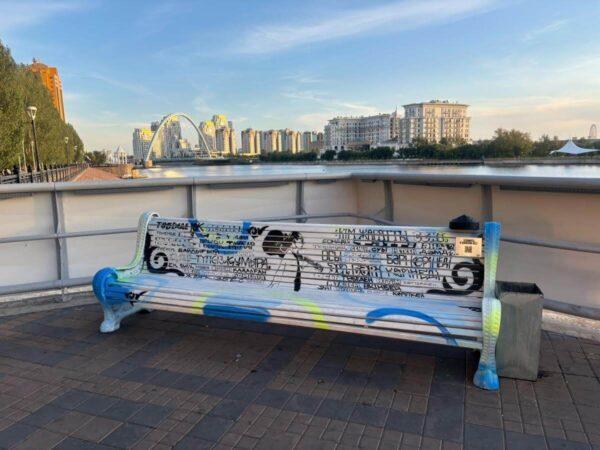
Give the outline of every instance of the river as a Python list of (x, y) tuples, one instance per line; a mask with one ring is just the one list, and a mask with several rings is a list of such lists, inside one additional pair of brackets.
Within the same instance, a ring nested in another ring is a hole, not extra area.
[(519, 166), (509, 166), (472, 165), (464, 166), (443, 165), (427, 166), (383, 164), (329, 165), (297, 164), (253, 164), (251, 165), (172, 166), (166, 166), (140, 170), (141, 174), (151, 178), (211, 177), (257, 175), (295, 174), (299, 173), (310, 174), (354, 172), (408, 173), (431, 174), (497, 175), (511, 175), (517, 177), (599, 178), (600, 178), (600, 165), (548, 165), (530, 164)]

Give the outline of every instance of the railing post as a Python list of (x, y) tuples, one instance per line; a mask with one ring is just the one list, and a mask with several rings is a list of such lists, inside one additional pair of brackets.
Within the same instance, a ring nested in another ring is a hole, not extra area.
[[(300, 180), (296, 182), (296, 190), (295, 213), (297, 215), (302, 215), (306, 214), (304, 199), (304, 181)], [(308, 219), (298, 218), (296, 220), (297, 223), (304, 223)]]
[(385, 219), (392, 222), (394, 221), (394, 216), (393, 193), (393, 185), (391, 180), (383, 180), (384, 192), (384, 199), (385, 203), (384, 216)]
[[(56, 237), (55, 240), (56, 246), (57, 268), (57, 275), (62, 285), (64, 281), (69, 278), (68, 259), (66, 240), (60, 237)], [(54, 230), (57, 235), (64, 233), (65, 229), (62, 196), (62, 192), (56, 191), (55, 188), (52, 192), (53, 220)], [(64, 287), (61, 288), (63, 295), (64, 300)]]
[(493, 222), (493, 197), (492, 186), (488, 185), (481, 185), (482, 205), (482, 222)]
[(190, 218), (196, 218), (196, 187), (192, 179), (192, 183), (187, 188), (187, 213)]

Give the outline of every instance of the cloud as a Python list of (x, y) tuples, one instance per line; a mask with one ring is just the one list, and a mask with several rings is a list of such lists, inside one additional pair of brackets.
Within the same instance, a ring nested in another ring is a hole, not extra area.
[(600, 100), (583, 96), (533, 96), (480, 99), (470, 101), (474, 105), (469, 109), (472, 117), (472, 137), (477, 138), (489, 137), (490, 130), (498, 128), (514, 128), (530, 132), (533, 137), (537, 137), (543, 134), (556, 135), (562, 138), (587, 135), (590, 125), (598, 120), (598, 111), (600, 111)]
[(497, 0), (406, 0), (371, 7), (340, 12), (332, 12), (333, 18), (322, 20), (318, 22), (300, 24), (294, 21), (287, 24), (265, 26), (256, 28), (245, 35), (235, 48), (236, 52), (248, 54), (262, 54), (280, 51), (312, 43), (328, 41), (375, 31), (387, 30), (396, 31), (450, 21), (457, 20), (469, 15), (485, 12), (496, 5)]
[(194, 98), (193, 103), (193, 107), (195, 111), (203, 115), (207, 115), (213, 113), (214, 113), (214, 109), (207, 104), (203, 97), (198, 96)]
[(155, 94), (148, 89), (138, 84), (129, 83), (114, 79), (106, 76), (99, 73), (89, 73), (85, 76), (101, 81), (107, 84), (140, 96), (148, 96), (156, 98), (159, 98), (159, 96)]
[(369, 115), (376, 114), (378, 110), (377, 107), (358, 102), (346, 101), (335, 98), (325, 93), (318, 92), (307, 90), (293, 90), (291, 91), (284, 91), (281, 95), (286, 98), (306, 102), (324, 105), (329, 114), (330, 118), (336, 115), (345, 114), (351, 114)]
[(569, 21), (565, 19), (559, 19), (561, 20), (556, 20), (542, 26), (538, 28), (531, 30), (524, 35), (523, 40), (526, 41), (532, 41), (545, 34), (557, 31), (564, 27)]
[(53, 0), (39, 1), (35, 0), (29, 1), (22, 1), (0, 2), (0, 32), (5, 32), (12, 29), (35, 25), (43, 22), (55, 15), (81, 10), (89, 4), (85, 4), (80, 1), (51, 1)]

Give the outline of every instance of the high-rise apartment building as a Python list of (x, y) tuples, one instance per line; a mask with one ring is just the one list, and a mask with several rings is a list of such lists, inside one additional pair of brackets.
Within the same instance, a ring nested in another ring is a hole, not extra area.
[(268, 154), (274, 152), (278, 152), (282, 151), (282, 139), (280, 131), (276, 130), (270, 130), (266, 131), (261, 131), (261, 154)]
[(149, 150), (149, 146), (152, 139), (154, 133), (151, 129), (147, 128), (135, 128), (133, 134), (133, 139), (132, 143), (134, 159), (138, 161), (144, 160)]
[(65, 113), (63, 100), (62, 85), (57, 68), (48, 66), (34, 59), (33, 60), (32, 64), (28, 67), (30, 71), (37, 73), (40, 77), (42, 82), (50, 94), (54, 105), (63, 121), (65, 121)]
[(252, 156), (260, 154), (261, 148), (260, 144), (260, 140), (261, 132), (253, 130), (251, 127), (241, 132), (242, 146), (242, 153), (246, 155), (252, 155)]
[(235, 135), (234, 129), (227, 127), (221, 127), (216, 130), (216, 151), (223, 155), (236, 155), (237, 151)]
[(375, 145), (389, 140), (391, 136), (391, 114), (380, 114), (372, 116), (350, 117), (338, 117), (331, 119), (325, 127), (324, 138), (326, 148), (337, 150), (346, 150), (364, 146)]
[(424, 139), (430, 142), (439, 142), (443, 138), (449, 139), (457, 142), (460, 141), (465, 142), (469, 140), (470, 136), (470, 117), (467, 116), (467, 111), (468, 105), (437, 100), (427, 102), (404, 105), (405, 114), (398, 122), (398, 137), (401, 145), (408, 145), (416, 138)]
[(300, 132), (288, 129), (284, 129), (280, 130), (281, 142), (281, 151), (293, 153), (298, 153), (301, 149), (301, 145)]

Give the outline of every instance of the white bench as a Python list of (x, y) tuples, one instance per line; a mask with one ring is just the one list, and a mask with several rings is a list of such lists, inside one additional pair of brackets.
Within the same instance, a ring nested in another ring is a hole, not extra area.
[(481, 350), (479, 367), (474, 379), (475, 385), (487, 389), (498, 389), (495, 359), (495, 346), (499, 330), (501, 313), (500, 303), (495, 297), (495, 280), (499, 247), (500, 225), (493, 222), (486, 223), (483, 231), (457, 231), (446, 228), (216, 221), (181, 218), (161, 218), (155, 213), (146, 213), (140, 218), (135, 259), (126, 267), (101, 269), (94, 278), (93, 288), (105, 311), (101, 332), (117, 331), (123, 318), (141, 310), (161, 310), (276, 323), (388, 337), (471, 348)]

